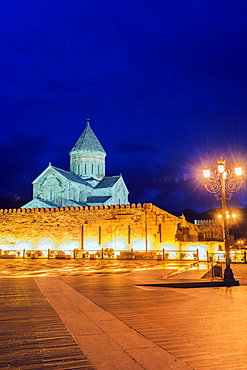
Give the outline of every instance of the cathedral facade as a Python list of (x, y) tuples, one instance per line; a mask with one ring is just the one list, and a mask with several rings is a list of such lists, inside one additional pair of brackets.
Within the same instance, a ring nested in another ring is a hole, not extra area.
[(21, 208), (51, 208), (73, 206), (80, 206), (78, 207), (124, 204), (128, 204), (128, 196), (129, 192), (121, 174), (117, 176), (105, 176), (105, 161), (106, 153), (93, 131), (88, 120), (86, 127), (70, 152), (70, 171), (65, 171), (50, 164), (33, 182), (33, 199)]

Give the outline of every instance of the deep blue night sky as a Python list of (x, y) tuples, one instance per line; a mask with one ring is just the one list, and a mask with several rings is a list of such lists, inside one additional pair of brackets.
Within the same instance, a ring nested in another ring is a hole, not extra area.
[[(0, 18), (1, 37), (0, 41), (1, 55), (0, 113), (2, 133), (0, 137), (1, 151), (0, 171), (1, 175), (0, 198), (9, 198), (14, 206), (17, 198), (24, 203), (32, 198), (32, 181), (51, 163), (55, 166), (69, 170), (69, 153), (85, 126), (87, 117), (91, 118), (91, 126), (106, 151), (107, 175), (117, 175), (121, 172), (130, 191), (129, 202), (151, 202), (169, 211), (190, 208), (196, 211), (202, 211), (219, 205), (213, 196), (206, 193), (201, 184), (201, 168), (206, 164), (210, 166), (221, 156), (233, 163), (239, 162), (245, 166), (247, 155), (247, 21), (247, 1), (174, 0), (170, 1), (126, 0), (28, 0), (9, 0), (2, 3)], [(245, 185), (232, 202), (234, 206), (247, 206), (246, 189)]]

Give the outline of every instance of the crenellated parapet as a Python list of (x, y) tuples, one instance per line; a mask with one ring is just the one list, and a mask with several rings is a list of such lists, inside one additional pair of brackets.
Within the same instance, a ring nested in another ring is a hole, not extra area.
[(198, 226), (208, 226), (213, 225), (211, 226), (218, 225), (219, 225), (219, 221), (216, 219), (204, 219), (202, 220), (194, 220), (194, 224)]
[(89, 211), (102, 210), (116, 210), (123, 209), (121, 210), (132, 209), (137, 209), (152, 210), (153, 206), (153, 204), (149, 203), (142, 203), (144, 204), (138, 203), (136, 204), (134, 203), (131, 204), (113, 205), (88, 206), (82, 207), (78, 206), (50, 208), (29, 208), (7, 209), (0, 209), (0, 214), (14, 213), (23, 214), (33, 213), (48, 212), (52, 213), (53, 212), (64, 212), (79, 211), (81, 212), (91, 210)]

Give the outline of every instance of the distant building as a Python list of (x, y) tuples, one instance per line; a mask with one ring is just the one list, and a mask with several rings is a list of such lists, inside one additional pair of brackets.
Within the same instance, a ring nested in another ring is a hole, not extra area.
[[(198, 227), (199, 232), (198, 236), (199, 240), (212, 241), (222, 241), (224, 240), (223, 233), (223, 226), (219, 219), (204, 219), (202, 220), (194, 220), (194, 224)], [(233, 234), (229, 234), (229, 241), (231, 245), (234, 245), (235, 243)]]
[(201, 220), (194, 220), (194, 224), (198, 227), (199, 233), (199, 240), (219, 240), (223, 241), (223, 230), (222, 225), (219, 221), (218, 219), (205, 219)]
[(129, 193), (121, 174), (117, 176), (105, 177), (105, 159), (106, 153), (93, 131), (88, 120), (86, 127), (70, 152), (70, 171), (65, 171), (50, 164), (33, 182), (33, 199), (21, 208), (51, 208), (71, 206), (92, 206), (124, 204), (128, 204), (128, 195)]

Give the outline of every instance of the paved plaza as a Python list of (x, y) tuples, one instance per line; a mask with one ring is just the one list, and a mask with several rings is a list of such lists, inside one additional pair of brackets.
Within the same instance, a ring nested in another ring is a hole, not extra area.
[(141, 286), (141, 284), (152, 284), (179, 278), (181, 280), (200, 279), (208, 270), (206, 265), (189, 269), (183, 265), (165, 263), (161, 261), (97, 261), (0, 260), (1, 265), (0, 294), (0, 324), (1, 328), (0, 369), (112, 369), (171, 369), (220, 370), (247, 369), (247, 353), (246, 349), (247, 335), (247, 265), (232, 265), (235, 277), (240, 279), (240, 286), (231, 287), (191, 288), (187, 289), (170, 287), (166, 288), (155, 286)]

